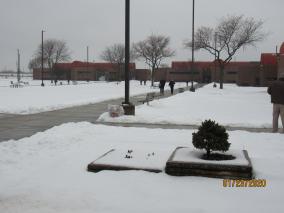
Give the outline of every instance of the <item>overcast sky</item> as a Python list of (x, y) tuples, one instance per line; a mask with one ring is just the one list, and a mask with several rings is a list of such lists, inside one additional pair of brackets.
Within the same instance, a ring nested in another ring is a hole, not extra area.
[[(100, 61), (100, 53), (105, 47), (116, 43), (124, 43), (124, 14), (125, 0), (119, 0), (4, 0), (0, 0), (0, 70), (7, 69), (16, 69), (17, 51), (19, 47), (21, 54), (21, 67), (26, 70), (29, 61), (41, 41), (41, 30), (45, 30), (44, 39), (51, 38), (62, 39), (66, 41), (72, 53), (72, 60), (86, 60), (86, 46), (89, 46), (89, 61)], [(196, 0), (196, 28), (200, 26), (215, 26), (220, 18), (230, 14), (256, 18), (264, 21), (264, 30), (270, 34), (263, 42), (258, 44), (256, 48), (252, 47), (238, 53), (233, 60), (259, 60), (261, 52), (275, 52), (275, 47), (284, 41), (284, 11), (284, 0)], [(191, 38), (192, 0), (130, 0), (131, 4), (131, 43), (142, 40), (152, 33), (170, 36), (171, 40), (171, 47), (176, 50), (176, 56), (169, 60), (187, 60), (191, 58), (191, 53), (183, 47), (184, 40)], [(196, 54), (196, 60), (212, 60), (212, 56), (205, 52), (199, 50)], [(138, 63), (139, 68), (148, 68), (144, 63)]]

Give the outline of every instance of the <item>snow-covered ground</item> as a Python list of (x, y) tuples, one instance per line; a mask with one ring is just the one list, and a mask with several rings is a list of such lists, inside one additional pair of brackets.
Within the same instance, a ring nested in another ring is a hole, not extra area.
[[(149, 153), (155, 153), (154, 157), (159, 159), (149, 166), (162, 167), (174, 149), (179, 146), (185, 146), (193, 149), (191, 139), (193, 130), (156, 129), (113, 127), (82, 122), (80, 123), (68, 123), (17, 141), (12, 140), (0, 143), (0, 212), (7, 213), (83, 212), (118, 213), (133, 212), (137, 213), (154, 212), (183, 212), (206, 213), (212, 212), (225, 213), (250, 212), (254, 213), (279, 212), (283, 210), (282, 196), (284, 189), (284, 151), (283, 134), (259, 133), (251, 133), (243, 131), (229, 131), (229, 140), (232, 150), (248, 150), (253, 165), (256, 178), (266, 180), (267, 186), (263, 188), (223, 188), (223, 180), (219, 179), (196, 177), (174, 177), (161, 173), (157, 174), (141, 171), (104, 171), (97, 173), (86, 172), (87, 165), (111, 149), (121, 150), (121, 158), (128, 149), (147, 159)], [(149, 106), (145, 105), (136, 107), (136, 116), (124, 116), (114, 119), (105, 114), (101, 116), (101, 120), (108, 121), (151, 123), (199, 124), (206, 119), (213, 119), (224, 125), (258, 127), (270, 127), (272, 110), (269, 97), (266, 93), (266, 88), (238, 87), (234, 85), (225, 85), (224, 90), (213, 89), (211, 84), (193, 93), (185, 92), (168, 98), (152, 101)], [(124, 84), (101, 82), (81, 82), (77, 85), (69, 85), (40, 87), (40, 81), (30, 81), (30, 86), (18, 89), (9, 87), (10, 80), (1, 80), (0, 85), (0, 113), (33, 113), (71, 106), (97, 102), (113, 98), (124, 97)], [(145, 86), (136, 81), (131, 81), (131, 95), (153, 91), (149, 85)]]
[[(76, 85), (73, 85), (71, 81), (69, 86), (66, 81), (62, 81), (63, 85), (60, 85), (60, 80), (57, 86), (51, 85), (50, 81), (44, 81), (46, 86), (40, 87), (41, 81), (37, 80), (25, 79), (22, 80), (29, 83), (29, 85), (22, 88), (9, 88), (10, 81), (15, 81), (15, 79), (0, 79), (0, 95), (1, 99), (0, 104), (0, 113), (25, 114), (29, 114), (60, 109), (68, 107), (94, 103), (116, 98), (124, 97), (124, 82), (119, 83), (115, 82), (80, 82)], [(158, 88), (150, 88), (150, 82), (147, 82), (147, 86), (141, 85), (139, 81), (130, 81), (130, 95), (135, 95), (145, 93), (152, 91), (158, 91)], [(182, 87), (186, 86), (186, 83), (178, 83), (176, 87)], [(169, 89), (168, 85), (165, 89)]]
[[(239, 127), (272, 127), (272, 105), (270, 102), (270, 96), (266, 93), (267, 87), (239, 87), (233, 84), (225, 84), (223, 91), (217, 88), (213, 88), (211, 84), (199, 89), (194, 93), (187, 91), (165, 99), (151, 101), (149, 107), (145, 104), (141, 106), (136, 107), (136, 116), (123, 116), (116, 118), (112, 118), (105, 112), (99, 119), (99, 121), (130, 123), (145, 123), (168, 124), (180, 124), (199, 125), (206, 119), (212, 119), (223, 125)], [(279, 122), (279, 126), (281, 126), (280, 121)]]
[(263, 188), (224, 188), (222, 180), (218, 179), (197, 177), (171, 177), (162, 172), (158, 174), (140, 171), (125, 171), (121, 172), (109, 171), (104, 171), (97, 173), (91, 173), (86, 171), (87, 164), (113, 148), (139, 150), (140, 148), (155, 152), (171, 153), (178, 146), (185, 146), (192, 147), (191, 139), (193, 130), (171, 130), (115, 127), (91, 124), (86, 122), (65, 124), (17, 141), (0, 142), (0, 213), (32, 213), (59, 212), (63, 213), (82, 212), (118, 213), (133, 212), (137, 213), (154, 212), (205, 213), (209, 212), (228, 213), (250, 212), (256, 213), (279, 212), (283, 211), (284, 171), (284, 145), (283, 134), (259, 133), (251, 133), (243, 131), (235, 131), (229, 132), (231, 149), (247, 149), (251, 158), (257, 179), (267, 179), (267, 186)]

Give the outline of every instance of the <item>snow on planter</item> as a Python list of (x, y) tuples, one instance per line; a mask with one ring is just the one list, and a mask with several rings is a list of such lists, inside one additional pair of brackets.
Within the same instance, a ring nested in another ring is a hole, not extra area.
[(128, 150), (113, 149), (106, 153), (96, 160), (92, 162), (88, 165), (88, 171), (94, 172), (98, 172), (104, 170), (113, 170), (117, 171), (122, 170), (141, 170), (158, 173), (163, 171), (167, 160), (170, 153), (164, 151), (158, 150), (145, 150), (141, 149), (137, 150), (128, 149)]
[(250, 159), (246, 150), (230, 150), (227, 154), (235, 156), (236, 158), (232, 160), (218, 160), (220, 161), (208, 160), (202, 159), (203, 152), (197, 151), (190, 148), (184, 147), (178, 147), (173, 153), (169, 159), (166, 164), (166, 173), (170, 175), (179, 176), (199, 176), (219, 178), (242, 179), (253, 179), (253, 170), (252, 165)]

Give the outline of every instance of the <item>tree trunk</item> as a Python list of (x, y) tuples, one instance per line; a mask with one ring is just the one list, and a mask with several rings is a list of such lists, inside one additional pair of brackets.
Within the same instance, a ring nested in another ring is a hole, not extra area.
[(154, 73), (155, 69), (156, 68), (152, 67), (151, 78), (151, 85), (153, 88), (154, 84)]
[(117, 75), (117, 81), (121, 81), (122, 79), (122, 66), (119, 62), (117, 65), (117, 72), (118, 70)]
[(51, 84), (54, 80), (55, 83), (55, 79), (56, 80), (54, 67), (52, 67), (51, 70), (51, 76), (50, 74), (51, 80)]
[(223, 89), (224, 75), (224, 66), (222, 65), (220, 65), (220, 89)]

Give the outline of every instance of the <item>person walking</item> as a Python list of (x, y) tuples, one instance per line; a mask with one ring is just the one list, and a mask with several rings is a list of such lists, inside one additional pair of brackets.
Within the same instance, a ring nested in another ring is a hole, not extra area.
[(166, 82), (165, 80), (160, 80), (159, 86), (160, 90), (160, 94), (163, 95), (164, 95), (164, 89)]
[(274, 81), (268, 88), (267, 92), (271, 95), (271, 102), (273, 105), (273, 119), (272, 124), (273, 128), (273, 132), (278, 132), (278, 123), (279, 115), (280, 115), (282, 122), (282, 126), (283, 128), (282, 133), (284, 133), (284, 73), (281, 73), (279, 76), (278, 80)]
[(172, 96), (173, 95), (174, 87), (175, 83), (172, 79), (169, 83), (170, 88), (171, 92)]

